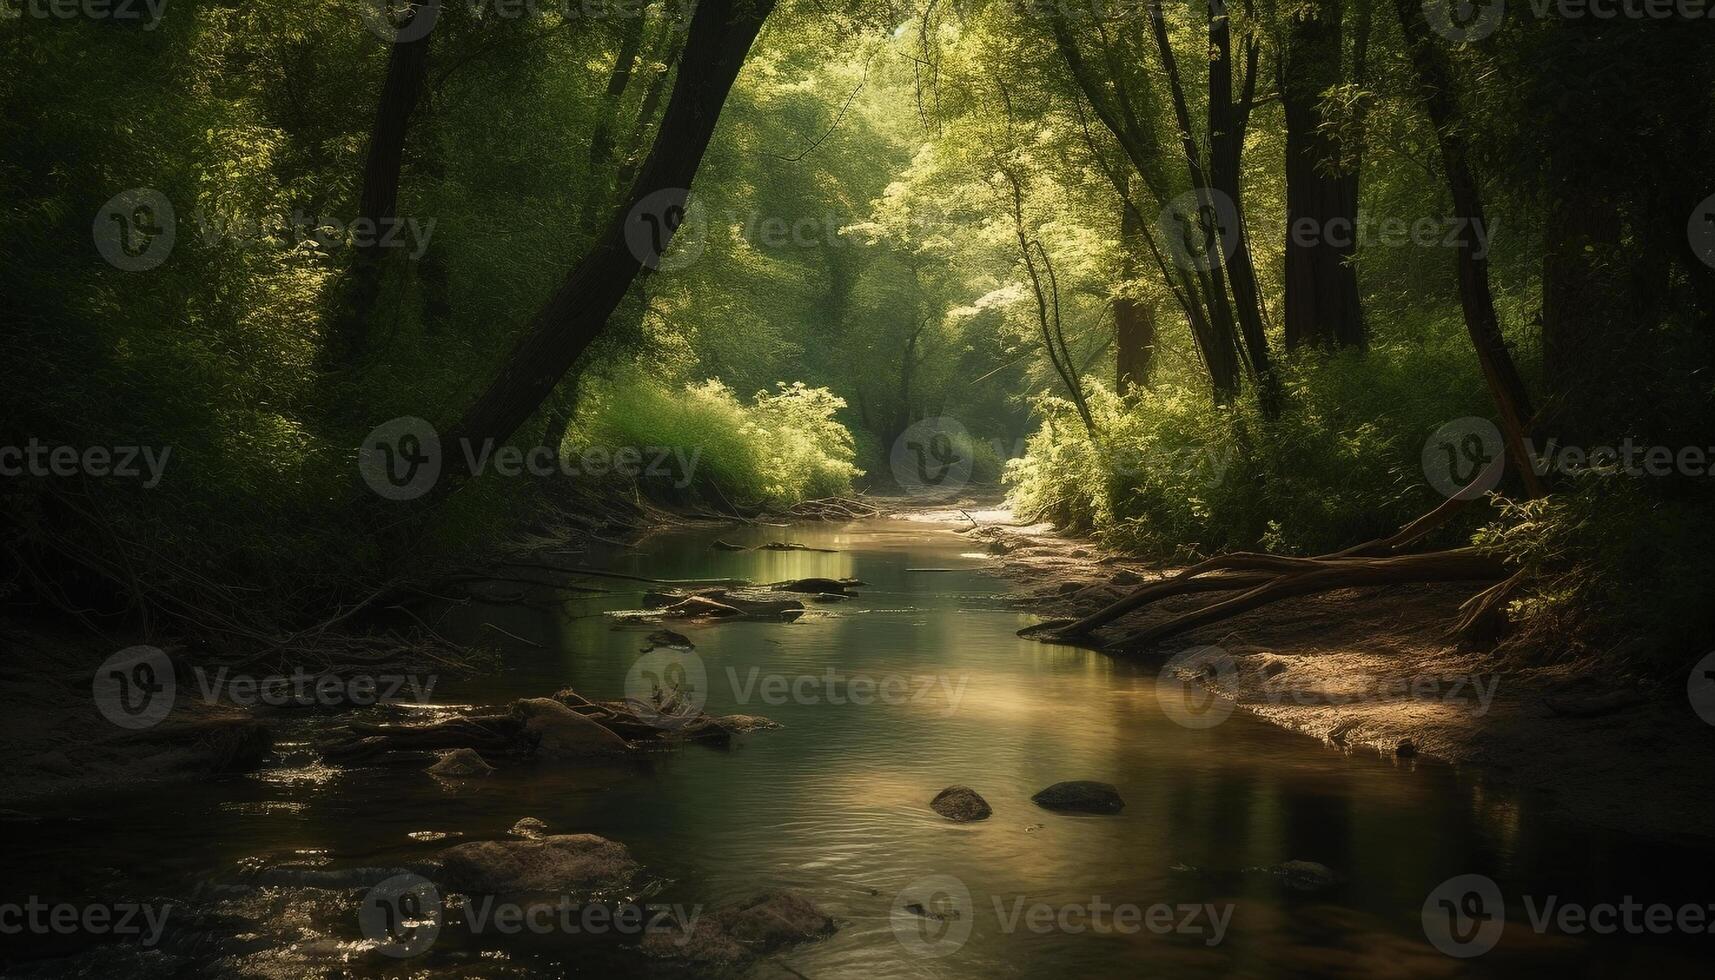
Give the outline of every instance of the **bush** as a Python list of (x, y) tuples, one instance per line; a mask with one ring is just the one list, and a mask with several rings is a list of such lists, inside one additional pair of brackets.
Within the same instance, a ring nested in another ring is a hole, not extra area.
[(811, 388), (800, 382), (779, 382), (775, 392), (758, 391), (747, 406), (720, 380), (713, 379), (674, 390), (660, 381), (628, 373), (594, 382), (569, 440), (575, 453), (577, 445), (664, 447), (678, 450), (691, 472), (674, 475), (679, 490), (693, 489), (711, 496), (717, 493), (733, 503), (787, 505), (801, 500), (846, 493), (860, 470), (854, 465), (855, 447), (852, 435), (833, 415), (846, 404), (825, 388)]
[(1562, 661), (1592, 656), (1609, 658), (1618, 666), (1679, 673), (1707, 649), (1708, 637), (1715, 628), (1715, 610), (1708, 602), (1709, 583), (1715, 580), (1715, 508), (1711, 508), (1706, 488), (1692, 486), (1684, 498), (1658, 497), (1635, 476), (1591, 469), (1563, 478), (1549, 497), (1523, 502), (1500, 500), (1502, 514), (1474, 537), (1474, 544), (1528, 573), (1527, 591), (1509, 605), (1509, 615), (1516, 630), (1508, 645), (1538, 661)]
[(1183, 559), (1224, 550), (1264, 548), (1291, 553), (1320, 553), (1391, 533), (1443, 499), (1428, 484), (1420, 463), (1425, 440), (1446, 421), (1491, 412), (1468, 348), (1455, 333), (1443, 332), (1437, 343), (1385, 345), (1363, 353), (1290, 357), (1281, 366), (1283, 409), (1277, 418), (1265, 418), (1250, 392), (1228, 407), (1213, 406), (1207, 390), (1162, 384), (1123, 398), (1095, 384), (1088, 400), (1098, 428), (1095, 440), (1086, 433), (1069, 402), (1048, 396), (1036, 402), (1045, 423), (1006, 470), (1011, 503), (1020, 515), (1045, 517), (1137, 553)]

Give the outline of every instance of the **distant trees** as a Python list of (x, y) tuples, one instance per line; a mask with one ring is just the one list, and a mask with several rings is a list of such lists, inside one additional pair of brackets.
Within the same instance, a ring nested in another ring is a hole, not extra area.
[[(1276, 76), (1284, 112), (1285, 143), (1284, 182), (1286, 203), (1283, 336), (1288, 351), (1308, 346), (1363, 347), (1367, 340), (1359, 297), (1354, 260), (1365, 99), (1372, 0), (1313, 0), (1284, 12), (1284, 42), (1277, 56)], [(1334, 119), (1324, 110), (1332, 92), (1348, 83), (1355, 91), (1352, 119)], [(1350, 55), (1345, 50), (1347, 2), (1355, 9)]]

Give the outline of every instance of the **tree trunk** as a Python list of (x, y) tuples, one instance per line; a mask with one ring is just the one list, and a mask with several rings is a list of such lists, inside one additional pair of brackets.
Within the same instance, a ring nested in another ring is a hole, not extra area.
[[(596, 338), (646, 262), (656, 263), (678, 226), (691, 184), (714, 131), (722, 107), (751, 46), (773, 4), (773, 0), (701, 0), (693, 16), (679, 72), (654, 145), (636, 181), (605, 229), (530, 323), (488, 387), (449, 433), (449, 453), (457, 453), (460, 445), (506, 440), (532, 415), (583, 350)], [(438, 482), (432, 500), (442, 499), (458, 484), (460, 473)], [(649, 231), (663, 232), (652, 239)]]
[(1236, 102), (1233, 95), (1231, 23), (1224, 0), (1208, 0), (1208, 25), (1210, 46), (1208, 127), (1210, 152), (1210, 186), (1231, 202), (1235, 227), (1232, 231), (1231, 254), (1224, 257), (1232, 294), (1232, 306), (1252, 379), (1257, 387), (1260, 405), (1265, 415), (1273, 417), (1279, 410), (1279, 386), (1272, 367), (1245, 224), (1241, 180), (1243, 140), (1254, 95), (1258, 51), (1256, 43), (1246, 38), (1246, 63), (1241, 96)]
[[(1112, 303), (1115, 331), (1116, 369), (1116, 390), (1121, 394), (1148, 386), (1155, 341), (1154, 311), (1146, 301), (1130, 295), (1120, 295)], [(1120, 234), (1122, 274), (1128, 285), (1136, 281), (1139, 271), (1138, 255), (1142, 248), (1141, 223), (1132, 207), (1122, 209)]]
[(1426, 21), (1423, 8), (1413, 0), (1394, 0), (1413, 68), (1420, 100), (1435, 129), (1457, 220), (1462, 224), (1455, 258), (1464, 319), (1498, 415), (1505, 444), (1530, 497), (1542, 496), (1546, 490), (1536, 473), (1525, 440), (1534, 416), (1528, 395), (1512, 359), (1498, 321), (1489, 283), (1487, 257), (1481, 250), (1488, 237), (1475, 235), (1473, 229), (1486, 227), (1480, 192), (1469, 164), (1469, 154), (1450, 68)]
[[(1311, 347), (1364, 346), (1366, 341), (1352, 260), (1356, 247), (1358, 173), (1355, 159), (1347, 163), (1339, 137), (1326, 131), (1322, 102), (1328, 90), (1341, 82), (1343, 15), (1341, 0), (1321, 0), (1289, 17), (1287, 47), (1280, 71), (1280, 87), (1286, 127), (1285, 172), (1287, 211), (1284, 335), (1289, 350)], [(1361, 16), (1354, 58), (1354, 75), (1361, 84), (1368, 25)]]
[(358, 206), (358, 222), (367, 222), (372, 234), (356, 244), (345, 306), (335, 324), (325, 356), (329, 368), (344, 369), (368, 350), (369, 324), (380, 293), (384, 241), (394, 240), (387, 232), (397, 217), (397, 199), (406, 139), (412, 115), (426, 86), (432, 29), (418, 37), (409, 28), (420, 18), (438, 18), (440, 0), (423, 0), (401, 28), (401, 39), (393, 44), (369, 142)]

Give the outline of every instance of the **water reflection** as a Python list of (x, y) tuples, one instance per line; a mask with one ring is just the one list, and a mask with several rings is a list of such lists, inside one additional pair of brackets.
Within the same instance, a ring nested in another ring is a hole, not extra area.
[[(1030, 621), (998, 597), (1009, 586), (987, 575), (959, 536), (891, 521), (845, 527), (723, 529), (717, 536), (753, 546), (784, 537), (839, 553), (712, 550), (713, 532), (663, 534), (632, 550), (583, 557), (589, 563), (656, 578), (863, 578), (869, 586), (792, 624), (683, 625), (707, 673), (708, 712), (763, 714), (785, 725), (720, 751), (699, 748), (604, 766), (504, 769), (480, 780), (449, 784), (408, 768), (343, 771), (321, 765), (306, 746), (315, 718), (276, 767), (246, 779), (139, 794), (49, 823), (35, 852), (16, 861), (15, 887), (51, 894), (107, 890), (169, 896), (217, 917), (197, 924), (221, 952), (220, 969), (290, 977), (333, 964), (363, 975), (394, 970), (357, 947), (358, 875), (340, 888), (309, 888), (277, 876), (281, 866), (340, 870), (410, 866), (455, 840), (501, 837), (521, 816), (539, 817), (553, 832), (593, 832), (625, 842), (658, 879), (662, 899), (714, 906), (775, 886), (803, 890), (843, 923), (836, 937), (758, 964), (758, 975), (915, 977), (970, 976), (1438, 976), (1465, 971), (1506, 977), (1672, 967), (1691, 962), (1695, 942), (1543, 939), (1512, 924), (1499, 950), (1479, 961), (1459, 964), (1428, 946), (1418, 916), (1426, 893), (1452, 874), (1485, 872), (1518, 892), (1701, 899), (1703, 884), (1684, 851), (1561, 827), (1550, 806), (1492, 790), (1473, 775), (1342, 754), (1239, 713), (1211, 730), (1184, 729), (1161, 713), (1149, 665), (1017, 639), (1013, 632)], [(444, 632), (495, 642), (491, 624), (543, 645), (508, 648), (502, 668), (483, 678), (443, 678), (435, 696), (451, 704), (502, 703), (571, 686), (592, 699), (619, 698), (646, 632), (606, 614), (639, 606), (642, 586), (607, 579), (608, 595), (567, 594), (556, 608), (467, 607), (447, 621)], [(449, 932), (414, 968), (431, 975), (558, 976), (575, 969), (641, 976), (658, 969), (635, 955), (561, 938), (510, 942)], [(1032, 931), (1011, 910), (1103, 904), (1232, 908), (1222, 941), (1210, 946), (1208, 932)], [(951, 876), (969, 892), (969, 939), (947, 956), (930, 959), (896, 936), (895, 897), (933, 876)], [(1069, 778), (1112, 782), (1127, 803), (1114, 817), (1050, 814), (1029, 801), (1040, 788)], [(953, 825), (926, 807), (950, 783), (975, 787), (995, 810), (984, 823)], [(1339, 880), (1317, 892), (1296, 892), (1267, 869), (1291, 859), (1323, 863)], [(261, 949), (233, 954), (230, 937), (252, 933)], [(876, 684), (865, 703), (853, 703), (853, 680)]]

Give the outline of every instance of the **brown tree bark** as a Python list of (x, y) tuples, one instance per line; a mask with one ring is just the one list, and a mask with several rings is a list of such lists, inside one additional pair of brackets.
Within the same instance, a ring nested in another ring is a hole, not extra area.
[[(448, 434), (448, 453), (458, 453), (461, 445), (506, 440), (537, 410), (557, 382), (602, 329), (648, 258), (659, 258), (633, 250), (640, 230), (652, 249), (664, 249), (677, 227), (672, 210), (682, 208), (729, 91), (760, 28), (773, 6), (773, 0), (702, 0), (693, 15), (679, 71), (653, 147), (635, 182), (603, 231), (533, 319), (490, 383)], [(442, 477), (428, 501), (434, 503), (449, 494), (465, 475), (454, 471)], [(665, 232), (651, 241), (648, 231)]]
[[(1355, 158), (1346, 165), (1340, 138), (1326, 131), (1322, 103), (1327, 91), (1345, 79), (1342, 69), (1343, 8), (1340, 0), (1319, 0), (1291, 15), (1278, 79), (1286, 124), (1285, 175), (1287, 205), (1287, 237), (1284, 256), (1285, 303), (1284, 337), (1287, 348), (1365, 346), (1366, 340), (1352, 258), (1356, 248), (1358, 172)], [(1354, 77), (1361, 85), (1368, 25), (1361, 16), (1354, 53)], [(1367, 13), (1367, 0), (1359, 0), (1361, 12)]]
[(1535, 413), (1502, 334), (1489, 283), (1487, 258), (1480, 250), (1487, 237), (1475, 235), (1473, 229), (1486, 227), (1480, 192), (1469, 162), (1469, 154), (1450, 66), (1426, 20), (1422, 6), (1413, 0), (1394, 0), (1413, 68), (1420, 103), (1435, 128), (1445, 174), (1453, 200), (1455, 218), (1462, 224), (1455, 259), (1464, 320), (1498, 415), (1508, 455), (1514, 463), (1530, 497), (1542, 496), (1547, 490), (1536, 473), (1526, 440)]
[(358, 221), (367, 223), (373, 234), (356, 244), (345, 307), (336, 319), (325, 357), (330, 368), (345, 368), (367, 351), (369, 326), (380, 291), (385, 233), (397, 217), (397, 202), (405, 145), (411, 118), (426, 86), (432, 29), (418, 37), (409, 28), (423, 18), (437, 19), (441, 0), (424, 0), (401, 26), (401, 39), (393, 43), (369, 142), (358, 204)]
[[(1115, 366), (1116, 390), (1121, 394), (1148, 386), (1155, 346), (1155, 328), (1154, 311), (1146, 301), (1129, 295), (1122, 295), (1114, 300), (1112, 306), (1114, 320), (1116, 360)], [(1141, 224), (1133, 208), (1122, 208), (1120, 236), (1122, 277), (1129, 282), (1134, 281), (1139, 273), (1138, 255), (1142, 251)]]

